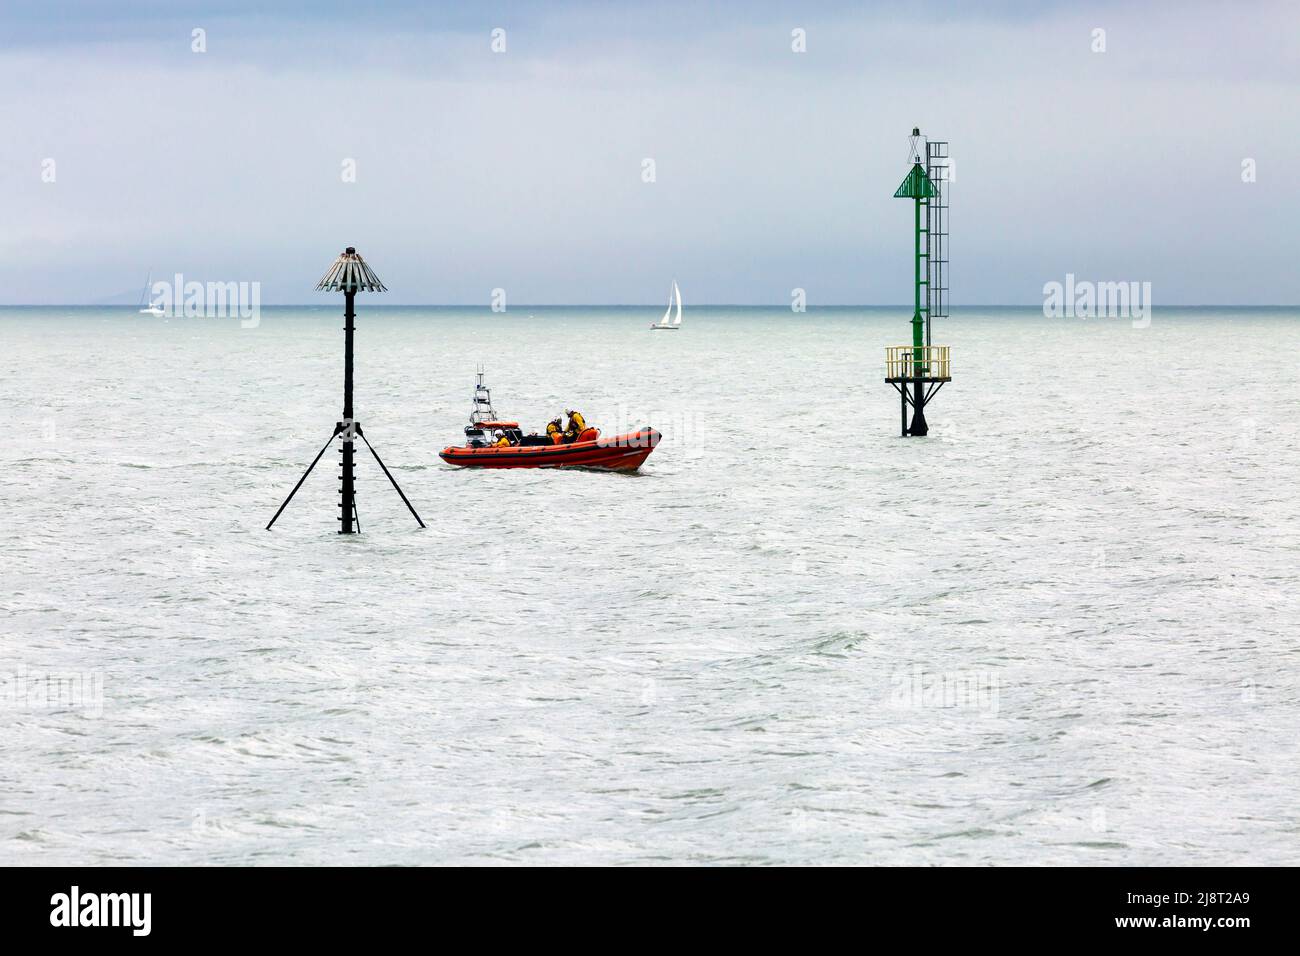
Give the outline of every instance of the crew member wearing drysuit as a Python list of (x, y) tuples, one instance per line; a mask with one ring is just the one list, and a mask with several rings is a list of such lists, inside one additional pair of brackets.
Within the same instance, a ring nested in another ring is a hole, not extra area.
[(581, 412), (574, 410), (565, 410), (569, 418), (568, 428), (564, 431), (564, 439), (565, 443), (571, 443), (577, 440), (581, 433), (586, 430), (587, 426)]
[(546, 433), (553, 443), (560, 443), (562, 435), (561, 419), (558, 418), (551, 421), (546, 427)]

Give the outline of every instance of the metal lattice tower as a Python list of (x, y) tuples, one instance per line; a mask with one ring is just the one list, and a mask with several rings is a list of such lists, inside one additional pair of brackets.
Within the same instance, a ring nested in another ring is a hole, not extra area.
[(485, 422), (497, 420), (496, 414), (491, 403), (490, 390), (484, 383), (484, 370), (481, 365), (477, 372), (477, 380), (474, 397), (474, 407), (471, 413), (470, 420), (472, 424), (479, 424)]

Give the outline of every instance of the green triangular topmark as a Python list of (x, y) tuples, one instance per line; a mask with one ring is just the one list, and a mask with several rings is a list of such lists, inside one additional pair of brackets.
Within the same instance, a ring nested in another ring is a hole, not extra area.
[(914, 164), (907, 176), (894, 194), (894, 198), (903, 198), (922, 199), (934, 197), (936, 194), (933, 186), (918, 162)]

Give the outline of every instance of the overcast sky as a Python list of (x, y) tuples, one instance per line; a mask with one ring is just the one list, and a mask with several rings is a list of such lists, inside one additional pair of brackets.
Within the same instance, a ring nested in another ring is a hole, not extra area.
[[(314, 302), (313, 284), (344, 245), (355, 244), (390, 288), (388, 303), (487, 304), (492, 288), (505, 288), (510, 303), (659, 303), (674, 276), (689, 303), (788, 304), (793, 287), (806, 288), (810, 306), (910, 301), (911, 209), (891, 195), (906, 173), (910, 127), (950, 141), (958, 177), (952, 192), (953, 304), (1041, 303), (1043, 284), (1071, 272), (1081, 279), (1150, 281), (1155, 304), (1300, 303), (1300, 3), (978, 4), (891, 4), (513, 3), (42, 2), (6, 2), (0, 15), (0, 203), (0, 303), (83, 303), (140, 290), (146, 275), (261, 282), (263, 303)], [(206, 53), (191, 52), (193, 28), (206, 30)], [(793, 29), (806, 30), (807, 53), (791, 51)], [(492, 29), (505, 29), (506, 53), (492, 52)], [(643, 159), (654, 159), (657, 182), (642, 182)], [(343, 160), (356, 161), (356, 183), (342, 182)], [(1255, 160), (1257, 182), (1242, 182), (1243, 160)], [(1105, 29), (1105, 53), (1093, 52), (1095, 28)], [(54, 159), (55, 182), (42, 182), (44, 160)]]

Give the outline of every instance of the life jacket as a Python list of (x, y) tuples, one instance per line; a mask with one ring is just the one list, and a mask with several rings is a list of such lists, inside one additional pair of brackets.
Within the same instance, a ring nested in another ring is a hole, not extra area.
[(581, 412), (574, 410), (569, 415), (569, 427), (567, 430), (577, 435), (586, 430), (587, 426)]
[(509, 447), (511, 444), (509, 437), (503, 436), (496, 442), (496, 447)]

